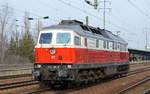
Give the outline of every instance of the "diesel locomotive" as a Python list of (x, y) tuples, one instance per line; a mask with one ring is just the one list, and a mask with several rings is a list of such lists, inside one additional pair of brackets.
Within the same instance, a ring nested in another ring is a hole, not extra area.
[(127, 45), (128, 45), (120, 36), (116, 35), (109, 31), (91, 26), (85, 25), (81, 22), (76, 20), (62, 20), (58, 25), (54, 25), (47, 27), (44, 28), (40, 31), (38, 40), (34, 50), (35, 50), (35, 60), (33, 74), (34, 78), (39, 81), (43, 84), (47, 84), (68, 83), (87, 83), (90, 81), (94, 82), (94, 81), (102, 79), (106, 77), (115, 76), (120, 76), (127, 73), (129, 69), (129, 55)]

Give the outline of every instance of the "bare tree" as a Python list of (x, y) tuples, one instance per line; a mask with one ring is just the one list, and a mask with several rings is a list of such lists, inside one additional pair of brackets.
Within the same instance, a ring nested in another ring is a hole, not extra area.
[(1, 7), (0, 14), (0, 62), (3, 63), (4, 62), (4, 58), (5, 54), (4, 56), (6, 50), (7, 40), (8, 40), (7, 37), (8, 32), (12, 30), (9, 28), (13, 25), (11, 23), (11, 26), (9, 22), (11, 21), (12, 11), (13, 10), (9, 8), (7, 3), (6, 5)]
[(15, 29), (12, 31), (11, 37), (13, 37), (16, 43), (16, 46), (19, 47), (19, 43), (20, 33), (18, 29), (19, 25), (17, 25), (17, 21), (19, 21), (15, 19), (14, 22), (13, 27), (11, 27)]
[(30, 21), (28, 20), (29, 16), (29, 13), (27, 12), (25, 12), (24, 21), (24, 31), (25, 33), (29, 33), (30, 31)]
[(37, 41), (39, 33), (43, 26), (42, 21), (41, 23), (40, 19), (37, 19), (36, 26), (35, 25), (36, 28), (34, 34), (34, 38), (35, 44)]

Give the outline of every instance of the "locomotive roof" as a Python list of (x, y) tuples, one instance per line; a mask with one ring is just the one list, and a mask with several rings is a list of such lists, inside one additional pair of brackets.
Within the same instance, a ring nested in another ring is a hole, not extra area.
[(52, 29), (65, 29), (72, 30), (80, 34), (81, 35), (87, 36), (91, 37), (98, 38), (105, 40), (113, 41), (118, 42), (122, 44), (127, 44), (122, 38), (117, 35), (115, 35), (111, 32), (107, 30), (99, 29), (101, 28), (95, 28), (90, 26), (82, 25), (84, 24), (75, 20), (76, 22), (75, 21), (73, 24), (72, 19), (70, 23), (68, 19), (65, 23), (65, 21), (63, 21), (59, 24), (58, 25), (54, 25), (47, 27), (43, 28), (43, 30)]

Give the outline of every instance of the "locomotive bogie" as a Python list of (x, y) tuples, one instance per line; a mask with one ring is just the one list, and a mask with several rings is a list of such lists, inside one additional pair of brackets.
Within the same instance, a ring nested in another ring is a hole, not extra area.
[(123, 75), (127, 73), (129, 69), (128, 64), (129, 63), (124, 63), (124, 65), (102, 65), (104, 66), (99, 65), (99, 67), (93, 66), (93, 68), (86, 67), (78, 65), (71, 65), (71, 68), (70, 65), (42, 65), (41, 68), (37, 68), (37, 70), (35, 68), (35, 71), (38, 71), (40, 74), (40, 75), (35, 76), (35, 79), (41, 82), (45, 82), (47, 81), (51, 83), (52, 84), (59, 84), (63, 83), (63, 84), (68, 82), (74, 84), (84, 84), (93, 82), (98, 81), (105, 78), (114, 76)]

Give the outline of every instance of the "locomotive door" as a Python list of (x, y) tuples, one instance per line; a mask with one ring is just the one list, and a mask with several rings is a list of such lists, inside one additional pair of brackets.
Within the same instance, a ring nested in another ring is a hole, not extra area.
[(88, 48), (88, 42), (86, 37), (85, 39), (85, 43), (84, 41), (85, 49), (85, 57), (84, 55), (85, 59), (85, 61), (84, 59), (85, 63), (87, 63), (90, 61), (88, 59), (89, 55), (88, 57), (89, 53)]

